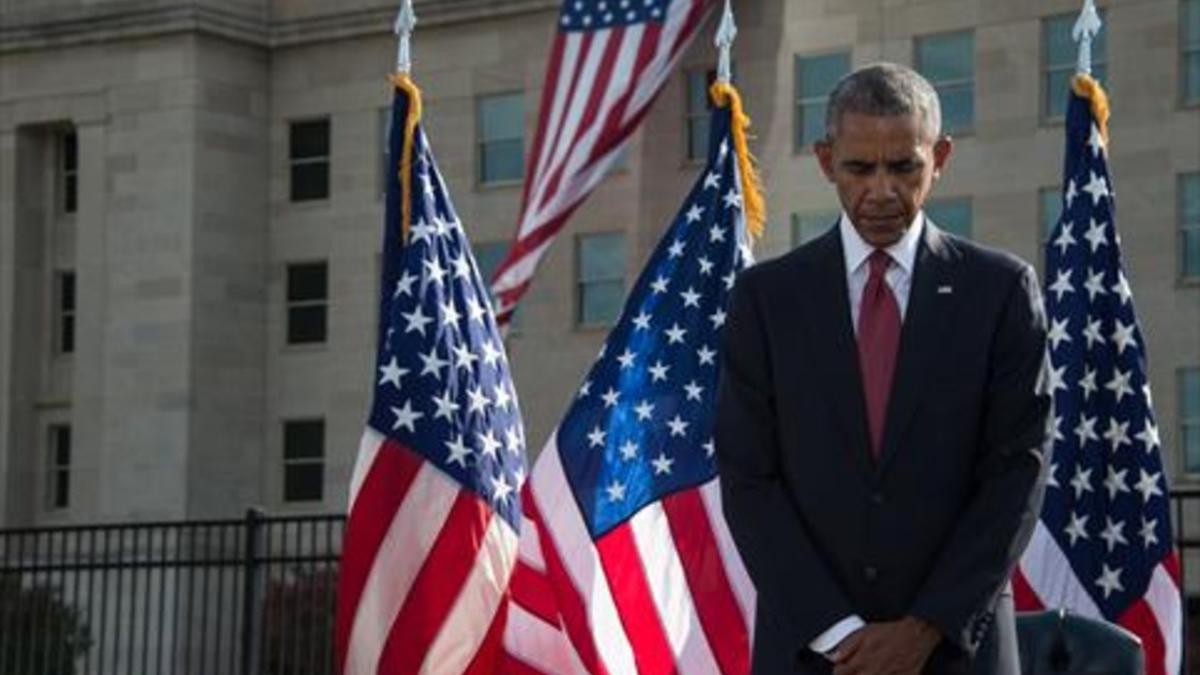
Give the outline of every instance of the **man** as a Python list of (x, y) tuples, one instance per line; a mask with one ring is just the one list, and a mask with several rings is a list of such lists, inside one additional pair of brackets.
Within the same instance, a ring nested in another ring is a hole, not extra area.
[(879, 63), (843, 77), (829, 97), (826, 138), (815, 147), (822, 170), (836, 187), (844, 212), (830, 232), (782, 257), (746, 270), (735, 286), (725, 339), (715, 435), (726, 517), (759, 594), (753, 661), (755, 673), (919, 673), (1018, 672), (1012, 606), (1006, 583), (1036, 521), (1044, 484), (1042, 448), (1050, 399), (1044, 388), (1045, 320), (1035, 272), (1016, 258), (946, 234), (922, 214), (922, 206), (951, 154), (951, 139), (941, 134), (937, 93), (919, 74), (902, 66)]

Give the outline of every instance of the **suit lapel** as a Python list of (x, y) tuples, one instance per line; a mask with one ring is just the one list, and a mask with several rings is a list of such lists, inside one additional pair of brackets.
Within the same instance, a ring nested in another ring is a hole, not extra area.
[(812, 314), (806, 321), (816, 369), (829, 391), (829, 400), (847, 441), (845, 451), (866, 481), (870, 481), (874, 468), (870, 459), (866, 421), (866, 411), (855, 339), (852, 325), (844, 259), (839, 230), (835, 226), (819, 244), (824, 248), (818, 259), (822, 262), (813, 268), (814, 277), (801, 281), (800, 289), (812, 289)]
[(920, 402), (929, 388), (929, 366), (934, 357), (941, 352), (946, 330), (953, 322), (953, 316), (962, 295), (955, 287), (956, 268), (953, 262), (954, 252), (941, 232), (928, 219), (917, 257), (901, 334), (900, 345), (884, 431), (883, 447), (877, 473), (882, 474), (899, 449), (897, 445)]

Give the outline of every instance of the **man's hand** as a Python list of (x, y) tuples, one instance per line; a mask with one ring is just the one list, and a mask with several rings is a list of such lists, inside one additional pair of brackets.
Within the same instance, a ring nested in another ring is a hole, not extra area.
[(937, 630), (925, 621), (912, 617), (906, 617), (898, 621), (869, 624), (846, 638), (833, 653), (834, 675), (918, 675), (941, 638)]

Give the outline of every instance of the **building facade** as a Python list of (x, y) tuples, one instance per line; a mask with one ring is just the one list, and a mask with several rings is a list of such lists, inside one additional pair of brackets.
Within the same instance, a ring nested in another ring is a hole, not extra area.
[[(342, 510), (370, 392), (383, 211), (382, 185), (396, 2), (283, 0), (8, 0), (0, 12), (0, 526), (228, 516), (257, 503), (275, 512)], [(1042, 239), (1060, 200), (1063, 90), (1076, 58), (1069, 35), (1077, 0), (744, 0), (734, 3), (740, 28), (733, 68), (753, 118), (771, 222), (756, 251), (761, 259), (779, 254), (830, 227), (839, 207), (810, 150), (823, 131), (824, 95), (848, 68), (882, 59), (912, 64), (937, 85), (956, 148), (929, 210), (944, 227), (1039, 263)], [(1113, 98), (1111, 161), (1126, 263), (1151, 356), (1150, 374), (1166, 460), (1178, 485), (1200, 478), (1200, 0), (1109, 0), (1100, 2), (1106, 30), (1096, 49), (1096, 69)], [(707, 137), (704, 90), (714, 67), (713, 20), (693, 45), (624, 156), (554, 244), (519, 312), (508, 345), (532, 451), (542, 445), (595, 354), (636, 275), (698, 171)], [(417, 4), (414, 76), (425, 93), (425, 125), (481, 265), (495, 266), (516, 224), (524, 159), (534, 128), (558, 0), (428, 0)]]

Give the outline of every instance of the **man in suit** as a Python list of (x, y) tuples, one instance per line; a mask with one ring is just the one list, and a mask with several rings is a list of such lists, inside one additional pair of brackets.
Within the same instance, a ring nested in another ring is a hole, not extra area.
[(904, 66), (879, 63), (846, 75), (830, 95), (826, 138), (814, 148), (823, 172), (836, 187), (844, 212), (830, 232), (778, 259), (749, 268), (736, 283), (726, 329), (715, 441), (728, 523), (759, 595), (753, 660), (755, 673), (1016, 673), (1017, 656), (1008, 578), (1037, 520), (1044, 483), (1043, 450), (1050, 399), (1044, 388), (1045, 320), (1035, 273), (1029, 265), (1009, 255), (945, 234), (920, 209), (952, 152), (951, 139), (941, 134), (938, 95), (924, 78)]

